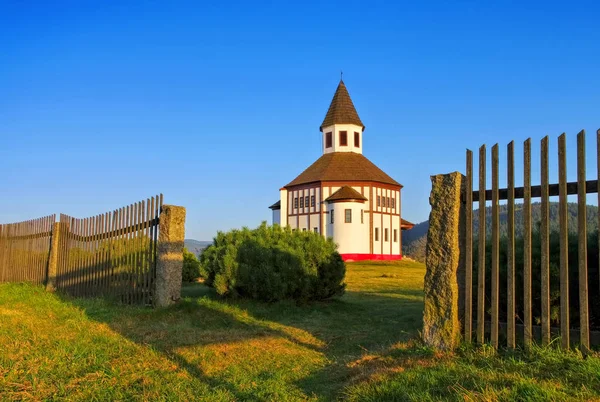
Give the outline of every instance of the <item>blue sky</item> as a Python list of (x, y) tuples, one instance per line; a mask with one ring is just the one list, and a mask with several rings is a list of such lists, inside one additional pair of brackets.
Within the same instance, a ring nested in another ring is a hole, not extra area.
[[(502, 162), (507, 143), (514, 138), (520, 156), (523, 140), (532, 136), (534, 155), (539, 151), (539, 139), (550, 134), (552, 155), (551, 180), (556, 179), (556, 136), (568, 133), (569, 180), (575, 180), (575, 136), (580, 129), (588, 130), (589, 177), (595, 177), (595, 130), (600, 127), (600, 4), (594, 2), (398, 2), (150, 2), (11, 2), (1, 1), (0, 12), (0, 222), (11, 222), (61, 212), (80, 217), (94, 215), (163, 192), (166, 202), (187, 207), (187, 238), (209, 239), (219, 230), (256, 225), (271, 218), (268, 206), (278, 199), (278, 191), (322, 154), (319, 129), (343, 70), (346, 84), (365, 128), (364, 154), (403, 185), (403, 217), (416, 223), (428, 218), (429, 175), (464, 170), (465, 149), (499, 142)], [(535, 176), (540, 158), (533, 157)]]

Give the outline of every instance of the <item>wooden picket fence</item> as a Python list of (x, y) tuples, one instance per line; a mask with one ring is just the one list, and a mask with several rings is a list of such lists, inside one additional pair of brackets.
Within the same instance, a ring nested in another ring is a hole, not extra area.
[[(57, 266), (53, 285), (61, 292), (79, 297), (107, 296), (132, 304), (151, 304), (156, 275), (157, 249), (161, 209), (163, 204), (163, 195), (156, 196), (101, 215), (80, 219), (61, 214), (59, 224), (55, 225), (55, 215), (15, 224), (0, 225), (0, 282), (22, 282), (47, 283), (50, 254), (56, 252)], [(56, 242), (57, 250), (51, 250), (52, 236), (59, 236)]]
[(0, 224), (0, 283), (26, 281), (41, 284), (45, 282), (46, 278), (52, 232), (52, 226), (55, 220), (55, 215), (50, 215), (45, 217), (17, 223), (5, 224)]
[[(479, 191), (473, 191), (473, 154), (471, 150), (466, 151), (466, 191), (463, 198), (467, 206), (465, 239), (464, 338), (468, 343), (472, 340), (474, 324), (477, 343), (489, 341), (495, 348), (499, 347), (499, 330), (506, 331), (506, 343), (509, 348), (515, 348), (517, 339), (517, 326), (523, 330), (523, 341), (527, 347), (535, 340), (532, 312), (532, 300), (539, 295), (532, 295), (532, 280), (541, 281), (541, 344), (549, 344), (553, 332), (551, 328), (549, 238), (549, 196), (559, 196), (560, 286), (560, 341), (563, 348), (569, 348), (573, 329), (570, 325), (569, 312), (569, 286), (567, 196), (577, 194), (578, 283), (579, 311), (578, 342), (583, 353), (590, 352), (590, 320), (588, 290), (589, 286), (587, 244), (586, 193), (597, 193), (600, 202), (600, 157), (597, 161), (598, 175), (594, 180), (586, 180), (585, 132), (581, 131), (577, 136), (577, 182), (567, 182), (566, 145), (566, 134), (558, 136), (558, 160), (559, 184), (549, 184), (549, 166), (548, 137), (541, 139), (541, 186), (531, 186), (531, 139), (525, 140), (523, 150), (523, 187), (515, 188), (514, 141), (507, 145), (507, 188), (499, 189), (499, 167), (498, 144), (492, 146), (491, 159), (491, 190), (486, 188), (486, 146), (482, 145), (479, 150)], [(523, 305), (518, 308), (524, 314), (517, 319), (522, 321), (522, 325), (517, 325), (515, 297), (516, 274), (515, 269), (515, 199), (522, 199), (524, 233), (523, 240)], [(499, 323), (500, 295), (500, 271), (499, 200), (507, 200), (506, 307), (506, 323)], [(532, 278), (532, 220), (531, 199), (541, 197), (541, 219), (540, 232), (541, 246), (540, 277)], [(491, 300), (486, 297), (486, 201), (492, 201), (491, 238)], [(473, 211), (472, 204), (478, 201), (479, 213), (477, 268), (477, 298), (473, 307)], [(600, 129), (597, 133), (597, 152), (600, 156)], [(598, 343), (598, 334), (594, 333), (593, 341)], [(472, 317), (474, 309), (477, 317)]]
[(159, 216), (162, 204), (162, 195), (103, 214), (82, 219), (74, 218), (64, 214), (60, 215), (59, 257), (56, 282), (57, 289), (74, 296), (90, 297), (103, 296), (116, 297), (127, 303), (150, 304), (154, 284), (156, 265), (156, 248), (159, 225)]

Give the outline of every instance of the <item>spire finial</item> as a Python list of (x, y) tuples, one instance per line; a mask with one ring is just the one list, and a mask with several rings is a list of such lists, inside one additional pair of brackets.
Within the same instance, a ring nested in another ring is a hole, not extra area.
[(340, 73), (341, 73), (340, 81), (343, 81), (343, 72), (341, 69)]

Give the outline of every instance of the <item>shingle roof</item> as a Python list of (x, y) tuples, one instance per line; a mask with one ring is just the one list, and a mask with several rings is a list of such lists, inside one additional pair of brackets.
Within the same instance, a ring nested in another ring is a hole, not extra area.
[(282, 208), (281, 207), (281, 201), (277, 201), (277, 202), (270, 206), (268, 207), (273, 210), (278, 209)]
[(334, 124), (353, 124), (361, 126), (364, 130), (365, 127), (360, 119), (351, 99), (346, 87), (343, 81), (340, 81), (326, 115), (320, 129), (322, 131), (324, 127), (330, 126)]
[(404, 219), (401, 219), (401, 229), (412, 229), (414, 226), (414, 224)]
[(367, 201), (367, 198), (357, 191), (351, 187), (347, 186), (343, 186), (335, 192), (324, 201), (329, 202), (347, 200), (358, 200)]
[(287, 187), (315, 182), (326, 181), (371, 181), (401, 186), (400, 184), (385, 173), (369, 160), (361, 154), (349, 152), (334, 152), (323, 155), (286, 186)]

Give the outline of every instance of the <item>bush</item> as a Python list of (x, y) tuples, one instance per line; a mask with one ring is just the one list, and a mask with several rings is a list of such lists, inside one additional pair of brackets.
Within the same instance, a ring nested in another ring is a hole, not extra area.
[(266, 301), (275, 301), (285, 299), (293, 299), (302, 301), (321, 300), (343, 294), (345, 287), (343, 282), (345, 274), (345, 265), (336, 249), (334, 242), (310, 231), (303, 232), (297, 231), (292, 232), (289, 227), (283, 228), (277, 225), (269, 226), (265, 223), (253, 230), (245, 228), (224, 233), (219, 232), (211, 245), (204, 250), (200, 259), (202, 273), (206, 280), (206, 284), (215, 288), (219, 295), (240, 296)]
[(183, 255), (183, 259), (182, 282), (193, 282), (200, 277), (200, 263), (196, 256), (185, 248), (184, 247)]

